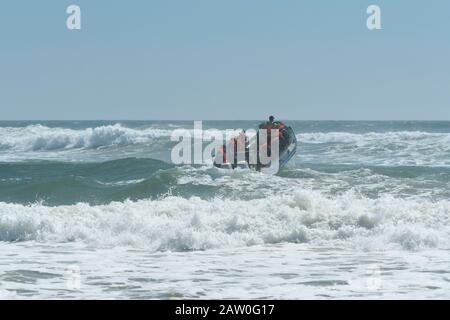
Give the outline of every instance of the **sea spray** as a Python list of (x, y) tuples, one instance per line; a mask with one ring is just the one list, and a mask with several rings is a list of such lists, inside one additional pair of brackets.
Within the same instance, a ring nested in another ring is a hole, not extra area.
[[(372, 200), (349, 193), (334, 198), (326, 197), (315, 191), (299, 191), (292, 196), (276, 196), (263, 199), (233, 201), (217, 199), (208, 201), (195, 197), (190, 198), (168, 197), (158, 200), (150, 200), (115, 202), (107, 205), (93, 206), (81, 203), (71, 206), (48, 207), (41, 204), (27, 205), (0, 203), (0, 241), (29, 241), (54, 242), (79, 241), (97, 246), (126, 245), (149, 248), (156, 251), (173, 250), (177, 251), (248, 246), (248, 245), (289, 242), (332, 243), (343, 241), (343, 245), (357, 247), (366, 242), (382, 240), (384, 248), (397, 246), (405, 250), (417, 250), (428, 247), (448, 247), (447, 237), (450, 230), (450, 201), (420, 202), (389, 197)], [(374, 220), (368, 224), (366, 216), (372, 216)]]

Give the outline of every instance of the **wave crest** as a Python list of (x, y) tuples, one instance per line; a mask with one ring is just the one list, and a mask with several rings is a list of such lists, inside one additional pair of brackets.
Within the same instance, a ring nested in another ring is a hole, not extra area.
[(435, 141), (450, 144), (450, 133), (434, 133), (418, 131), (393, 131), (391, 132), (371, 132), (365, 133), (335, 132), (324, 132), (302, 133), (297, 135), (298, 139), (305, 143), (315, 143), (319, 144), (324, 143), (353, 143), (357, 144), (374, 143), (378, 143), (382, 142), (387, 143), (392, 143), (411, 142), (415, 143), (423, 141)]
[(314, 162), (361, 163), (369, 163), (377, 165), (385, 165), (448, 166), (450, 165), (450, 160), (448, 156), (450, 152), (450, 133), (435, 133), (416, 131), (399, 131), (397, 132), (371, 132), (367, 133), (329, 132), (302, 133), (297, 135), (298, 139), (309, 152), (301, 156), (307, 161)]
[(168, 197), (160, 200), (150, 200), (115, 202), (107, 205), (93, 206), (81, 203), (73, 206), (48, 207), (38, 204), (28, 206), (0, 203), (0, 241), (48, 241), (55, 242), (82, 241), (94, 245), (106, 246), (129, 245), (148, 248), (155, 251), (174, 250), (179, 251), (256, 245), (261, 244), (287, 242), (331, 243), (377, 250), (392, 246), (407, 250), (418, 250), (424, 247), (434, 247), (447, 246), (450, 232), (450, 201), (441, 201), (437, 203), (393, 198), (387, 196), (375, 199), (360, 197), (350, 192), (334, 198), (328, 198), (316, 191), (300, 191), (291, 196), (277, 196), (252, 200), (204, 200), (197, 198)]
[(151, 128), (139, 130), (125, 127), (120, 124), (115, 124), (79, 130), (63, 128), (52, 128), (41, 125), (32, 125), (22, 128), (0, 128), (0, 134), (2, 138), (1, 144), (5, 147), (23, 151), (39, 151), (63, 149), (82, 148), (90, 149), (102, 147), (115, 146), (120, 146), (150, 142), (154, 139), (164, 136), (169, 136), (171, 131), (167, 130)]

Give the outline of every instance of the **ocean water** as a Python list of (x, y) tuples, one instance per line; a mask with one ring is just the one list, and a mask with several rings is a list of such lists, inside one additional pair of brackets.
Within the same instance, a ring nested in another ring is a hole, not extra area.
[[(450, 122), (342, 122), (286, 121), (293, 127), (299, 141), (297, 154), (277, 176), (269, 176), (249, 170), (226, 171), (205, 165), (177, 166), (170, 162), (170, 150), (177, 143), (170, 140), (172, 130), (179, 128), (193, 129), (193, 122), (114, 121), (42, 122), (0, 122), (0, 298), (10, 299), (95, 298), (148, 299), (169, 298), (264, 298), (323, 299), (450, 298)], [(204, 123), (205, 129), (255, 128), (257, 121), (210, 121)]]

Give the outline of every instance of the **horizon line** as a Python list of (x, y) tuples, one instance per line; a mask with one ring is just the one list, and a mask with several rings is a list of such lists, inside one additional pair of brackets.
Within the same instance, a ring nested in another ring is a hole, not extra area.
[[(21, 121), (26, 122), (34, 122), (41, 121), (45, 122), (56, 121), (64, 122), (73, 121), (106, 121), (110, 122), (123, 121), (131, 122), (154, 121), (160, 121), (164, 122), (173, 121), (187, 121), (191, 122), (196, 121), (263, 121), (266, 119), (8, 119), (6, 120), (0, 120), (0, 122), (17, 122)], [(285, 119), (281, 118), (280, 120), (285, 121), (290, 121), (305, 122), (309, 121), (324, 122), (363, 122), (361, 121), (370, 122), (368, 121), (377, 122), (419, 122), (417, 121), (426, 122), (450, 122), (450, 119), (428, 119), (424, 120), (418, 119), (337, 119)]]

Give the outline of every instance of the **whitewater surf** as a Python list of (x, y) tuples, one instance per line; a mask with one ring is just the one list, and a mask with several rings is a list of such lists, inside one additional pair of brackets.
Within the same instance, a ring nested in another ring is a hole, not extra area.
[[(450, 228), (450, 122), (321, 122), (295, 121), (291, 123), (300, 150), (275, 177), (250, 170), (222, 170), (209, 165), (176, 165), (171, 163), (170, 154), (175, 142), (169, 138), (176, 127), (191, 130), (192, 122), (91, 121), (87, 122), (0, 122), (0, 291), (0, 297), (65, 298), (303, 298), (448, 297), (450, 286), (448, 271)], [(250, 128), (258, 125), (258, 121), (224, 122), (204, 122), (205, 129)], [(36, 282), (42, 290), (35, 290)]]

